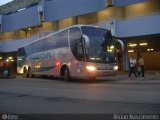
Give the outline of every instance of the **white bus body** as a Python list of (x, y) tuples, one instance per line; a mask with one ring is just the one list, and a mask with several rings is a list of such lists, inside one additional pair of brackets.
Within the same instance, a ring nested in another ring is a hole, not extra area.
[(84, 79), (89, 78), (94, 78), (102, 76), (115, 75), (118, 68), (115, 59), (116, 55), (114, 41), (111, 35), (110, 31), (103, 29), (95, 27), (82, 25), (76, 25), (71, 27), (70, 27), (55, 33), (51, 34), (40, 39), (36, 41), (19, 48), (18, 50), (17, 65), (17, 69), (18, 73), (20, 73), (30, 77), (34, 75), (45, 75), (50, 76), (62, 77), (67, 80), (69, 80), (72, 78), (80, 78)]

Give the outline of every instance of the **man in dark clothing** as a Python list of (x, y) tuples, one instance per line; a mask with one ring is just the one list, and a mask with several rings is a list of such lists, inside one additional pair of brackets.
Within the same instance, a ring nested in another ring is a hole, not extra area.
[(130, 59), (129, 64), (130, 62), (130, 71), (128, 76), (129, 76), (130, 79), (132, 73), (134, 73), (135, 77), (137, 77), (136, 70), (136, 65), (137, 63), (135, 58), (134, 57), (133, 55)]

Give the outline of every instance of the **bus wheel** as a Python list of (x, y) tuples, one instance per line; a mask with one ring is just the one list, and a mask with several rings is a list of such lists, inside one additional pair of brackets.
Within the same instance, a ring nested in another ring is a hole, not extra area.
[(23, 70), (23, 75), (24, 77), (28, 77), (28, 75), (27, 68), (25, 66)]
[(28, 70), (28, 77), (31, 78), (33, 77), (33, 75), (30, 67)]
[(70, 76), (69, 69), (66, 67), (64, 71), (64, 80), (66, 81), (70, 81), (71, 80)]

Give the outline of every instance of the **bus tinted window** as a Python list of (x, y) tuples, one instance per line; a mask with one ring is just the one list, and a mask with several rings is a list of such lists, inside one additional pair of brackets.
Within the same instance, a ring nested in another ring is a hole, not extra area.
[(27, 46), (26, 47), (26, 51), (27, 55), (29, 55), (35, 53), (41, 52), (44, 51), (43, 46), (43, 40), (42, 40), (35, 42)]
[(57, 48), (64, 47), (68, 47), (69, 46), (68, 43), (68, 30), (64, 30), (66, 31), (61, 32), (56, 35), (56, 46)]
[(25, 56), (26, 55), (24, 47), (20, 48), (18, 50), (18, 56)]
[(41, 40), (36, 42), (32, 45), (33, 49), (33, 53), (36, 53), (44, 51), (43, 46), (43, 40)]
[(83, 43), (81, 37), (81, 32), (79, 28), (71, 28), (70, 31), (70, 35), (69, 33), (70, 39), (70, 43), (71, 49), (73, 54), (77, 60), (84, 60), (83, 53)]
[(50, 36), (44, 39), (44, 46), (45, 50), (48, 50), (56, 48), (56, 43), (55, 36), (51, 35), (53, 36)]
[(82, 38), (81, 37), (81, 32), (79, 28), (71, 28), (70, 31), (70, 38), (71, 44), (75, 42), (75, 40)]
[(114, 41), (110, 32), (110, 31), (103, 29), (96, 28), (90, 27), (85, 27), (87, 26), (83, 27), (82, 28), (82, 32), (83, 34), (88, 36), (89, 38), (90, 48), (88, 49), (87, 47), (86, 52), (86, 57), (88, 62), (95, 62), (110, 63), (114, 63), (115, 61), (115, 48)]
[(63, 31), (54, 35), (50, 36), (49, 37), (44, 39), (45, 43), (44, 41), (44, 46), (45, 50), (47, 50), (63, 47), (68, 47), (69, 46), (68, 43), (68, 30), (64, 30), (66, 31)]

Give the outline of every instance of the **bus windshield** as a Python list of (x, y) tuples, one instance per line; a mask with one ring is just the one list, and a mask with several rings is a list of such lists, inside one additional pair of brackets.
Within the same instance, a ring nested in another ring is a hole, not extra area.
[(110, 31), (103, 29), (91, 27), (85, 26), (83, 26), (82, 29), (82, 33), (83, 35), (87, 35), (89, 38), (89, 48), (86, 48), (86, 61), (88, 62), (92, 62), (109, 63), (114, 63), (115, 61), (115, 47), (113, 39), (111, 34)]

